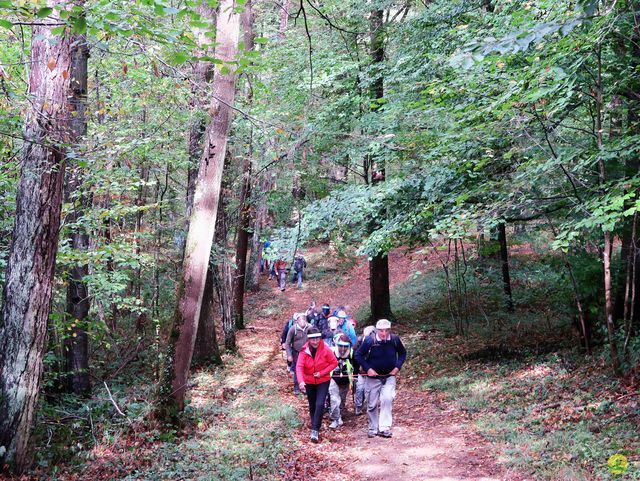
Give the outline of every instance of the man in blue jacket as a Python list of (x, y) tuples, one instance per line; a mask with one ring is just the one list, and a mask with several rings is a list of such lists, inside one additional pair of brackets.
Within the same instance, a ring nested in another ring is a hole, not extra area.
[[(368, 423), (368, 437), (372, 438), (377, 435), (387, 438), (392, 437), (392, 407), (396, 391), (396, 376), (406, 359), (406, 350), (398, 335), (390, 333), (391, 323), (386, 319), (379, 319), (376, 324), (376, 331), (363, 340), (355, 355), (356, 361), (363, 369), (366, 374), (365, 385), (365, 392), (368, 399), (367, 407)], [(378, 413), (378, 403), (380, 404)]]

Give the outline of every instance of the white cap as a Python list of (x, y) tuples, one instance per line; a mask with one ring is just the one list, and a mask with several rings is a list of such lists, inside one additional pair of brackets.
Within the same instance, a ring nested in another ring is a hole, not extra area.
[(376, 322), (376, 329), (389, 329), (391, 328), (391, 324), (389, 320), (385, 319), (381, 319)]

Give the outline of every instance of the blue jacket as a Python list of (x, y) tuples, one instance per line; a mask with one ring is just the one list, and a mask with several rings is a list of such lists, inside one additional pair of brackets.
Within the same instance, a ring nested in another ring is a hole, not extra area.
[(352, 324), (348, 320), (347, 318), (343, 318), (341, 323), (337, 324), (337, 329), (341, 330), (349, 337), (352, 347), (356, 345), (357, 340), (357, 336)]
[(395, 368), (401, 368), (406, 359), (406, 350), (399, 337), (392, 333), (388, 341), (383, 341), (379, 340), (376, 333), (372, 333), (371, 335), (365, 338), (355, 354), (356, 361), (361, 366), (365, 373), (371, 368), (381, 375), (389, 374)]

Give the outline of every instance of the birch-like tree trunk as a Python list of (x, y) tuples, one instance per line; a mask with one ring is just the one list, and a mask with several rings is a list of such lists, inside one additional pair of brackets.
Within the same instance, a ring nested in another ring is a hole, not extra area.
[[(194, 63), (191, 105), (193, 110), (189, 136), (188, 150), (190, 166), (188, 173), (187, 206), (187, 220), (191, 215), (199, 162), (202, 154), (202, 142), (205, 132), (205, 120), (200, 113), (206, 108), (202, 92), (207, 90), (214, 72), (213, 63), (208, 61), (198, 61)], [(214, 302), (213, 267), (210, 261), (207, 270), (205, 288), (197, 331), (192, 365), (213, 364), (222, 364), (215, 328)], [(215, 42), (205, 34), (210, 30), (198, 28), (195, 33), (201, 53), (213, 57), (215, 53)], [(216, 10), (203, 1), (196, 9), (206, 20), (216, 22)]]
[(211, 122), (206, 131), (204, 151), (199, 168), (185, 248), (182, 275), (178, 289), (176, 309), (160, 387), (158, 413), (163, 418), (173, 417), (176, 412), (183, 410), (189, 370), (193, 352), (210, 254), (213, 240), (228, 134), (235, 97), (235, 75), (231, 62), (236, 56), (238, 48), (239, 24), (239, 14), (235, 12), (233, 0), (221, 0), (217, 18), (216, 57), (225, 62), (224, 70), (217, 68), (214, 74), (213, 87), (213, 98), (210, 110)]
[(32, 26), (29, 83), (29, 107), (26, 114), (20, 176), (17, 193), (16, 212), (3, 293), (4, 302), (0, 324), (0, 471), (6, 465), (19, 473), (30, 465), (29, 443), (39, 391), (50, 307), (55, 260), (58, 242), (64, 171), (64, 156), (69, 137), (70, 108), (69, 99), (73, 97), (70, 87), (73, 37), (66, 33), (55, 38), (48, 23), (59, 24), (59, 11), (66, 2), (50, 0), (47, 5), (54, 8), (47, 21)]

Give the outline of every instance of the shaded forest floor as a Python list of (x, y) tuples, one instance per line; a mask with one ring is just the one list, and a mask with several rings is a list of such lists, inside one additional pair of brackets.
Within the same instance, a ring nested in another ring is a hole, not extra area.
[[(368, 267), (365, 259), (346, 258), (337, 260), (322, 247), (307, 250), (308, 277), (301, 290), (289, 284), (283, 293), (264, 275), (260, 292), (248, 295), (246, 306), (247, 329), (238, 333), (239, 355), (224, 355), (224, 368), (210, 367), (195, 372), (190, 385), (190, 400), (181, 429), (163, 430), (146, 418), (153, 385), (124, 381), (113, 395), (127, 419), (116, 412), (110, 400), (97, 389), (93, 399), (55, 421), (77, 432), (59, 440), (56, 433), (39, 440), (38, 468), (20, 480), (291, 480), (352, 480), (509, 481), (542, 480), (575, 481), (638, 480), (640, 456), (638, 386), (635, 378), (613, 379), (603, 355), (585, 356), (576, 349), (565, 314), (557, 310), (547, 285), (540, 291), (539, 279), (547, 279), (556, 267), (543, 265), (529, 248), (512, 248), (513, 286), (519, 297), (514, 314), (505, 313), (487, 299), (491, 292), (500, 292), (499, 269), (470, 267), (467, 303), (480, 314), (464, 337), (454, 334), (446, 305), (437, 250), (391, 252), (392, 307), (399, 320), (393, 326), (408, 347), (408, 360), (399, 377), (394, 412), (394, 438), (366, 437), (366, 415), (355, 417), (350, 398), (342, 427), (332, 432), (325, 417), (320, 444), (310, 444), (306, 398), (294, 396), (278, 340), (283, 325), (293, 312), (304, 311), (312, 301), (347, 306), (357, 319), (359, 332), (366, 324), (357, 316), (368, 309)], [(614, 475), (607, 467), (607, 460), (616, 453), (623, 453), (631, 464), (622, 475)], [(49, 464), (45, 453), (54, 449), (72, 452), (64, 463)], [(48, 416), (40, 416), (47, 424), (55, 422)], [(99, 419), (96, 406), (106, 409)], [(78, 440), (83, 429), (84, 433), (84, 447)], [(143, 367), (132, 365), (130, 375)]]

